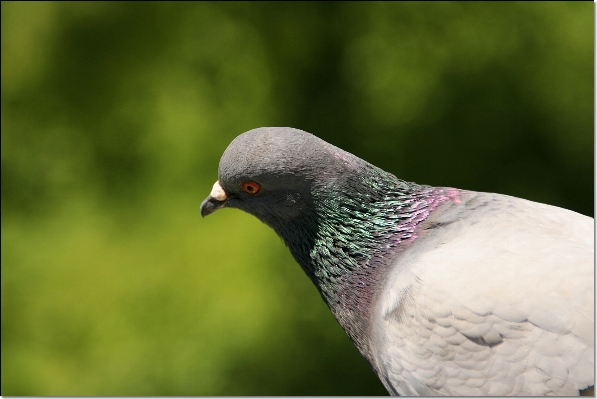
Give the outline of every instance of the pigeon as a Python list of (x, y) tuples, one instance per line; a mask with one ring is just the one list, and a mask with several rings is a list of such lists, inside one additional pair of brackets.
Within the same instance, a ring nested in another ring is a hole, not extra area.
[(311, 279), (327, 306), (391, 395), (411, 396), (452, 395), (574, 395), (594, 385), (594, 219), (572, 211), (505, 195), (421, 185), (405, 181), (309, 133), (289, 127), (267, 127), (250, 130), (236, 137), (222, 154), (217, 179), (209, 196), (200, 204), (203, 218), (221, 208), (236, 208), (255, 216), (279, 235), (307, 276)]

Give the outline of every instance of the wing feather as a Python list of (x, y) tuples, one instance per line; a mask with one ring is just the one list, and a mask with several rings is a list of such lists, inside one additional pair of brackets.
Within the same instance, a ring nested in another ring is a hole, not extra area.
[[(442, 228), (424, 234), (397, 259), (378, 304), (372, 335), (377, 367), (398, 394), (406, 395), (577, 395), (578, 391), (594, 384), (594, 322), (593, 219), (562, 209), (505, 196), (486, 194), (471, 195), (462, 204), (441, 210), (431, 222), (445, 222)], [(406, 293), (412, 297), (406, 301)]]

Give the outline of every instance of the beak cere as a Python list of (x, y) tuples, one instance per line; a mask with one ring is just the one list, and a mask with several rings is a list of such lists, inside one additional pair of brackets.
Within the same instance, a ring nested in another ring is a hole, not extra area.
[(227, 198), (228, 198), (226, 193), (218, 181), (216, 181), (213, 186), (212, 190), (210, 194), (202, 203), (200, 208), (201, 216), (204, 217), (214, 212), (225, 205)]
[(223, 201), (227, 199), (227, 195), (224, 190), (220, 184), (219, 180), (214, 183), (212, 190), (210, 194), (210, 197), (219, 201)]

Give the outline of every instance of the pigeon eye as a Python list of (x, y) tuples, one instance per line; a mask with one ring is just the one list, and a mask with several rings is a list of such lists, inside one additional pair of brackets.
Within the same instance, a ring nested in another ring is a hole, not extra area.
[(260, 185), (258, 183), (251, 181), (247, 181), (243, 183), (242, 184), (242, 189), (246, 192), (250, 194), (255, 195), (259, 193), (261, 189)]

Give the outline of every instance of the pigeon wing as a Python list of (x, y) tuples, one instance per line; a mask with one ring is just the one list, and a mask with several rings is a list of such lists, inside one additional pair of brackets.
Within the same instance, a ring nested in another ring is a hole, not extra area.
[(594, 316), (593, 219), (567, 210), (503, 195), (464, 192), (461, 204), (449, 204), (437, 209), (420, 228), (411, 246), (397, 257), (377, 303), (371, 336), (375, 367), (389, 391), (403, 395), (578, 395), (578, 391), (594, 384)]

